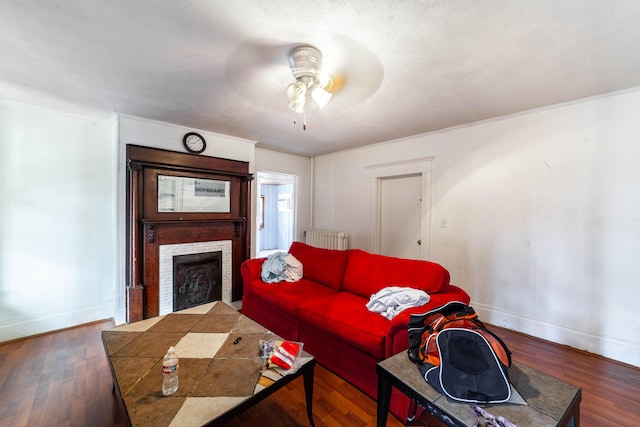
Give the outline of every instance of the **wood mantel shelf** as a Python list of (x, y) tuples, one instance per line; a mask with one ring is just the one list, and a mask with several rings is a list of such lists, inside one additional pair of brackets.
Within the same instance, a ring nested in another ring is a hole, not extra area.
[(229, 217), (231, 218), (217, 219), (207, 219), (195, 220), (173, 219), (166, 220), (150, 219), (140, 219), (141, 224), (179, 224), (187, 222), (194, 223), (207, 223), (238, 222), (246, 222), (248, 219), (245, 217)]
[(248, 162), (177, 152), (133, 145), (127, 145), (127, 161), (137, 163), (144, 166), (149, 166), (160, 167), (168, 170), (179, 169), (197, 172), (220, 172), (230, 175), (240, 175), (245, 176), (251, 179), (252, 175), (248, 173)]

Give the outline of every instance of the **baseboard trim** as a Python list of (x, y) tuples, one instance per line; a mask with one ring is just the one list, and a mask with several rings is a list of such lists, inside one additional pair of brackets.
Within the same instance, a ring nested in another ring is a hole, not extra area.
[(482, 321), (500, 327), (516, 331), (531, 336), (555, 343), (565, 345), (640, 368), (640, 344), (609, 337), (602, 336), (586, 331), (581, 331), (532, 319), (513, 313), (506, 312), (484, 304), (472, 304)]
[(113, 308), (111, 300), (110, 302), (81, 307), (65, 312), (54, 312), (22, 317), (0, 324), (0, 342), (9, 342), (72, 328), (82, 325), (112, 319), (113, 317)]

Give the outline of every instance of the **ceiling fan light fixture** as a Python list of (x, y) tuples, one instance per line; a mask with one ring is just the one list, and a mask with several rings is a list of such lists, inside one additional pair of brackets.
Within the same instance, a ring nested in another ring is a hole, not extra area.
[[(330, 75), (322, 70), (322, 54), (318, 49), (310, 45), (302, 45), (292, 49), (289, 54), (289, 64), (293, 75), (296, 81), (288, 85), (286, 91), (289, 102), (289, 108), (296, 112), (306, 114), (306, 110), (305, 105), (309, 96), (317, 103), (320, 108), (324, 108), (332, 98), (332, 94), (328, 91), (331, 87), (333, 82)], [(304, 128), (306, 129), (306, 118)]]

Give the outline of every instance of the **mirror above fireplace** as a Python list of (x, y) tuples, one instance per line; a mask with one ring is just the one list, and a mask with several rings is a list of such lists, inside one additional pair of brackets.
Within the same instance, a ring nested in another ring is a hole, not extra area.
[(230, 181), (167, 175), (158, 175), (157, 182), (158, 193), (158, 198), (157, 202), (158, 212), (183, 212), (226, 213), (230, 212)]

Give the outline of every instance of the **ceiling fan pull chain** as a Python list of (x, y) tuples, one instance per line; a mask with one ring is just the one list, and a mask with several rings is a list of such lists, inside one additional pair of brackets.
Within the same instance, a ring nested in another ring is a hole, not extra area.
[(307, 102), (305, 101), (303, 109), (304, 109), (303, 114), (303, 130), (306, 130), (307, 128), (307, 107), (306, 109)]

